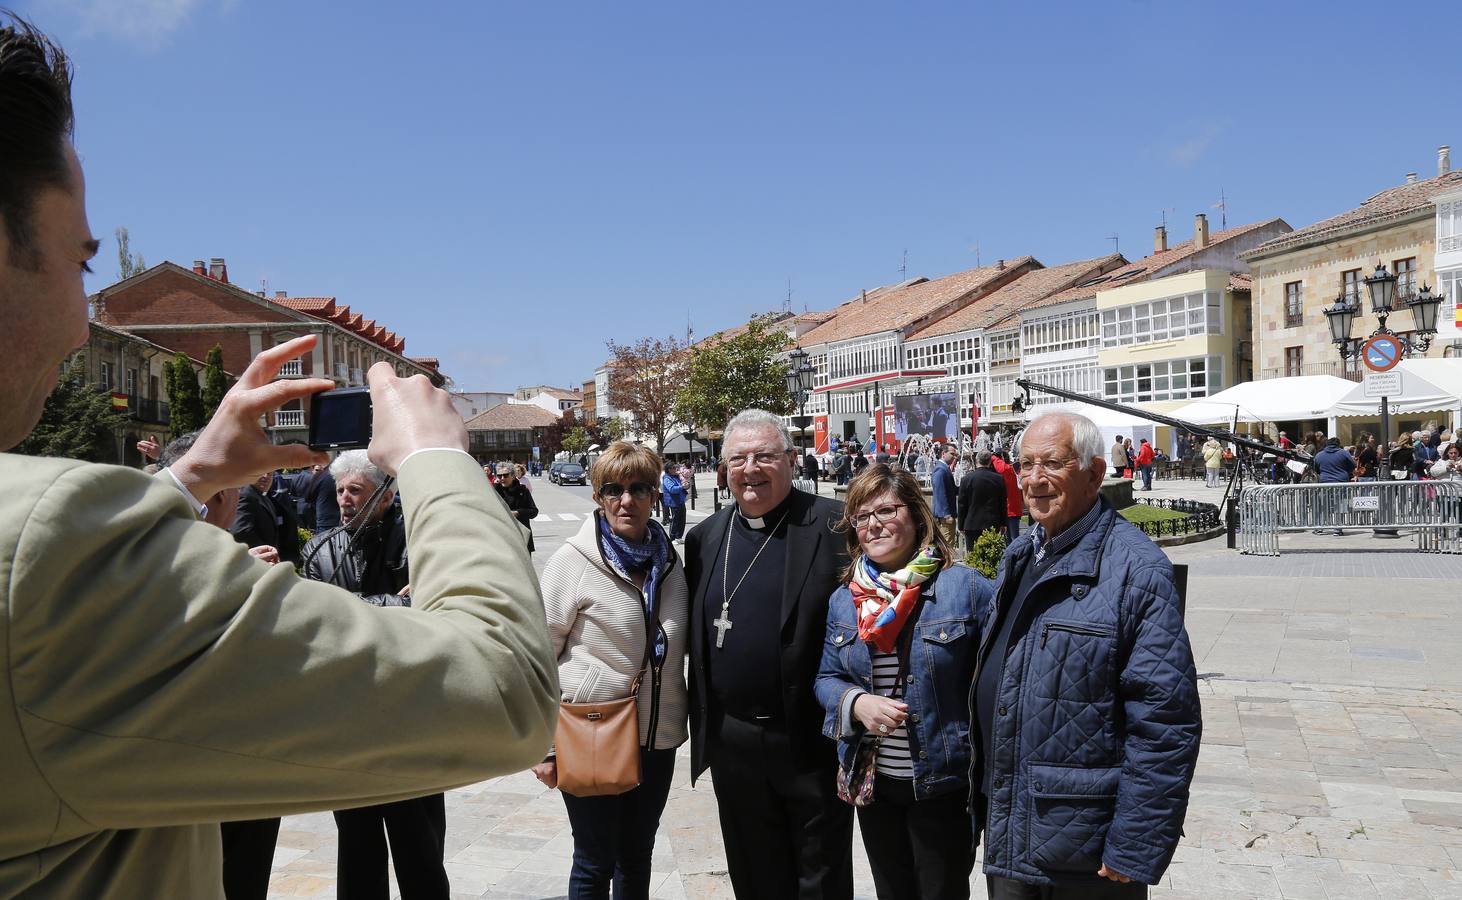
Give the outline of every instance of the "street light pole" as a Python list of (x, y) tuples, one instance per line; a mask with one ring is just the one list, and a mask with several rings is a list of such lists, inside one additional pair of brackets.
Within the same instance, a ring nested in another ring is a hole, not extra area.
[[(1414, 338), (1398, 334), (1387, 328), (1387, 317), (1393, 313), (1398, 277), (1379, 263), (1372, 275), (1364, 279), (1373, 313), (1378, 319), (1378, 328), (1370, 334), (1361, 348), (1352, 349), (1350, 345), (1350, 331), (1359, 312), (1357, 298), (1353, 295), (1341, 294), (1332, 305), (1322, 310), (1328, 321), (1334, 343), (1343, 360), (1359, 354), (1366, 366), (1379, 371), (1393, 367), (1400, 359), (1374, 365), (1365, 357), (1366, 347), (1377, 337), (1385, 336), (1395, 343), (1399, 356), (1426, 353), (1437, 330), (1437, 319), (1442, 297), (1434, 294), (1426, 283), (1419, 291), (1404, 300), (1413, 317)], [(1378, 480), (1389, 480), (1389, 436), (1390, 430), (1389, 397), (1382, 396), (1380, 409), (1381, 431)]]
[(798, 410), (798, 415), (791, 418), (798, 429), (800, 436), (804, 438), (807, 427), (811, 422), (811, 417), (805, 416), (805, 402), (813, 386), (815, 368), (808, 362), (809, 354), (798, 345), (789, 355), (786, 379), (789, 396)]

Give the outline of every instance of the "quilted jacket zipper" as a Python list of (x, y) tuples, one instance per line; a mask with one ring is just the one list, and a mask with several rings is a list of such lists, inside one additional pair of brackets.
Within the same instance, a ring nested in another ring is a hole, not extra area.
[(1103, 637), (1109, 637), (1114, 634), (1113, 630), (1097, 627), (1053, 622), (1044, 624), (1040, 646), (1044, 650), (1051, 631), (1057, 631), (1086, 636)]

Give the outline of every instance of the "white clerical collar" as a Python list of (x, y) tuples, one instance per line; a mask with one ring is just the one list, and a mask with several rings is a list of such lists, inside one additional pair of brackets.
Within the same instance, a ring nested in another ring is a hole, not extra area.
[(748, 516), (741, 511), (738, 504), (736, 511), (737, 515), (745, 525), (754, 530), (763, 531), (775, 527), (784, 519), (787, 505), (785, 501), (764, 515), (759, 517)]

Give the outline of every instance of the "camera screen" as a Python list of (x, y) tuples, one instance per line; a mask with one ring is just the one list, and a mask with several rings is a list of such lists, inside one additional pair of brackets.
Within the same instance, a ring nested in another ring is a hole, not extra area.
[(313, 449), (345, 449), (366, 447), (370, 441), (372, 421), (372, 408), (368, 390), (364, 388), (348, 388), (323, 392), (312, 397), (309, 446)]

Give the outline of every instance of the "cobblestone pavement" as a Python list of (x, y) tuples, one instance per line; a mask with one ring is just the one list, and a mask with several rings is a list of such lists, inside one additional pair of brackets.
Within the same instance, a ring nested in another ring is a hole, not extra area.
[[(1462, 898), (1462, 599), (1462, 560), (1393, 550), (1410, 541), (1359, 535), (1286, 537), (1280, 558), (1242, 557), (1217, 540), (1170, 549), (1172, 560), (1190, 565), (1188, 624), (1201, 677), (1205, 735), (1183, 842), (1155, 898), (1407, 898)], [(448, 793), (447, 859), (455, 897), (564, 897), (573, 846), (560, 798), (523, 772)], [(652, 889), (655, 897), (731, 897), (712, 793), (706, 781), (690, 789), (685, 748), (657, 841)], [(271, 897), (334, 897), (334, 823), (328, 813), (286, 818), (276, 854)], [(538, 566), (576, 524), (556, 517), (590, 509), (587, 498), (537, 482), (537, 501), (557, 522), (538, 528)], [(1201, 482), (1158, 483), (1154, 495), (1210, 499)], [(874, 896), (861, 843), (854, 838), (858, 896)], [(977, 898), (985, 893), (978, 874), (971, 880)]]

